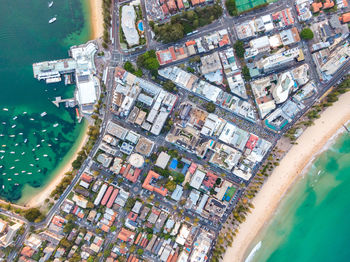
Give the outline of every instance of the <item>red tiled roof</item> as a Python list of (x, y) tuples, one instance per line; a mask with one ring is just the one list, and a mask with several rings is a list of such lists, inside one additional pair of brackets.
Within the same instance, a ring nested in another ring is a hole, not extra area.
[(259, 139), (260, 138), (255, 135), (251, 134), (251, 135), (248, 140), (246, 144), (246, 147), (251, 150), (253, 150), (256, 145), (256, 144)]
[(168, 191), (166, 188), (162, 187), (157, 187), (150, 184), (152, 181), (152, 179), (158, 179), (160, 175), (155, 172), (151, 170), (150, 170), (142, 186), (144, 188), (150, 191), (158, 193), (164, 196), (166, 196)]
[(85, 173), (83, 173), (81, 177), (82, 180), (88, 183), (90, 183), (92, 180), (92, 176), (89, 175)]
[(132, 241), (134, 236), (135, 236), (135, 233), (131, 231), (124, 228), (123, 227), (119, 233), (117, 238), (125, 242), (127, 242)]

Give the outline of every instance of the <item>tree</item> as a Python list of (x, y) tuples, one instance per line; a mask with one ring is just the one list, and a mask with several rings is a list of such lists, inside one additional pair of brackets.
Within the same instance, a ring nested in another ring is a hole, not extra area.
[(251, 79), (249, 68), (245, 65), (242, 69), (242, 71), (243, 77), (245, 81), (250, 81)]
[(144, 250), (140, 248), (140, 249), (137, 250), (137, 254), (140, 256), (142, 256), (144, 252)]
[(227, 9), (227, 10), (231, 16), (236, 16), (238, 15), (238, 11), (237, 10), (235, 0), (226, 0), (225, 5)]
[(129, 72), (134, 73), (135, 71), (134, 67), (130, 61), (126, 61), (128, 62), (125, 62), (124, 67), (125, 70)]
[(216, 108), (214, 103), (212, 102), (208, 102), (205, 106), (206, 110), (210, 113), (211, 113), (215, 112), (215, 108)]
[(33, 222), (42, 215), (42, 214), (39, 209), (35, 208), (31, 208), (27, 210), (26, 209), (24, 216), (28, 221)]
[(314, 35), (313, 31), (309, 28), (306, 28), (302, 29), (302, 30), (300, 34), (301, 38), (305, 40), (309, 40), (313, 39)]
[(238, 40), (238, 41), (235, 42), (234, 47), (236, 55), (240, 58), (244, 58), (245, 50), (243, 41)]
[(168, 91), (171, 92), (177, 91), (176, 90), (176, 86), (171, 80), (167, 80), (163, 85), (163, 88)]

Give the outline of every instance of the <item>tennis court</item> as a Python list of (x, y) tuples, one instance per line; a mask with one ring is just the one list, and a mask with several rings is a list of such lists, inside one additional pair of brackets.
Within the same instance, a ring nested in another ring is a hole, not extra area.
[(277, 0), (236, 0), (236, 6), (239, 13), (242, 12), (246, 11), (260, 5), (267, 3), (275, 2)]

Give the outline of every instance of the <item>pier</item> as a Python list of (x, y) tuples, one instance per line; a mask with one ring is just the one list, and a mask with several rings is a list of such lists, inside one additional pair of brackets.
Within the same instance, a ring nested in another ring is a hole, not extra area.
[(350, 131), (347, 126), (343, 124), (344, 129), (349, 133), (350, 133)]
[(72, 107), (76, 106), (76, 102), (75, 98), (63, 99), (59, 96), (60, 97), (55, 97), (55, 100), (51, 102), (57, 107), (59, 107), (60, 103), (65, 103), (66, 107)]

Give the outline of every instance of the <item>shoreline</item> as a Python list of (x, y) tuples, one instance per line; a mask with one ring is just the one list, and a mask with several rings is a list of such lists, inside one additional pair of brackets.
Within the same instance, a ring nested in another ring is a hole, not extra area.
[[(43, 204), (46, 199), (49, 198), (51, 193), (61, 181), (65, 176), (66, 173), (72, 170), (72, 163), (76, 158), (79, 152), (85, 145), (89, 137), (88, 134), (88, 123), (84, 123), (84, 126), (80, 136), (78, 138), (78, 144), (74, 144), (70, 150), (66, 155), (66, 162), (64, 158), (61, 162), (65, 162), (64, 166), (58, 167), (58, 170), (53, 172), (52, 177), (47, 183), (46, 185), (41, 188), (33, 188), (29, 186), (23, 190), (23, 194), (21, 198), (16, 205), (21, 207), (28, 208), (37, 207)], [(26, 196), (25, 192), (29, 190), (37, 190), (38, 192), (32, 195)]]
[(238, 233), (234, 239), (232, 246), (227, 248), (222, 261), (227, 262), (231, 262), (233, 257), (235, 261), (244, 261), (253, 242), (263, 228), (268, 223), (278, 207), (283, 197), (310, 166), (315, 157), (324, 151), (325, 147), (331, 145), (330, 141), (342, 134), (341, 130), (346, 123), (350, 120), (350, 91), (339, 97), (338, 101), (328, 108), (322, 113), (320, 118), (315, 120), (313, 125), (307, 128), (297, 140), (298, 144), (293, 145), (267, 180), (252, 202), (255, 207), (247, 216), (245, 221), (239, 227)]
[(103, 36), (104, 27), (103, 26), (103, 17), (102, 8), (103, 0), (88, 0), (89, 2), (90, 15), (91, 27), (91, 40), (96, 39)]

